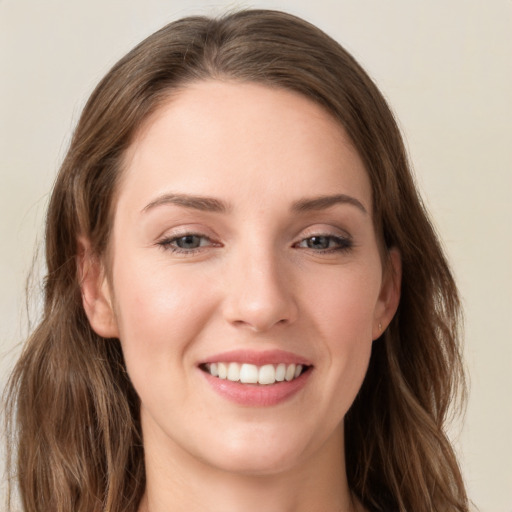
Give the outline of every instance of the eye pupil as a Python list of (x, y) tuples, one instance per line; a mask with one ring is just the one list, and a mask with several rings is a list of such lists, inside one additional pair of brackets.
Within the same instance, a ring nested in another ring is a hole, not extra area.
[(307, 241), (307, 244), (308, 248), (315, 249), (325, 249), (329, 248), (329, 244), (330, 240), (329, 237), (325, 236), (312, 236), (314, 237), (310, 237)]
[(176, 239), (176, 244), (179, 248), (184, 249), (191, 249), (198, 248), (200, 245), (200, 237), (196, 235), (186, 235)]

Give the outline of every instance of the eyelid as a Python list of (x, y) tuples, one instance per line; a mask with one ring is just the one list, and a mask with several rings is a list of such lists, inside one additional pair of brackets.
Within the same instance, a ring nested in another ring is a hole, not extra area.
[[(297, 235), (296, 241), (293, 245), (294, 248), (311, 252), (320, 255), (328, 255), (331, 253), (335, 253), (339, 254), (343, 252), (347, 252), (353, 249), (355, 244), (352, 235), (345, 229), (335, 224), (322, 222), (312, 224), (301, 230), (300, 234)], [(324, 237), (330, 240), (329, 245), (331, 245), (333, 240), (336, 241), (335, 246), (323, 248), (319, 247), (309, 247), (302, 244), (315, 237)]]
[[(172, 229), (161, 236), (155, 241), (155, 245), (159, 246), (162, 250), (186, 256), (195, 254), (199, 252), (204, 252), (213, 247), (222, 247), (223, 245), (215, 234), (213, 236), (208, 233), (210, 230), (206, 229), (202, 226), (184, 225)], [(345, 230), (337, 226), (316, 224), (309, 226), (302, 230), (301, 234), (296, 236), (296, 240), (291, 246), (296, 249), (304, 249), (319, 254), (327, 254), (333, 252), (341, 252), (351, 250), (354, 246), (353, 237)], [(334, 247), (314, 247), (301, 245), (310, 239), (316, 237), (329, 239), (329, 246), (334, 241)], [(198, 247), (179, 247), (176, 242), (186, 237), (199, 237), (201, 241)]]
[(322, 236), (338, 238), (349, 240), (353, 240), (353, 236), (348, 230), (336, 225), (325, 223), (317, 223), (306, 227), (300, 231), (297, 235), (297, 239), (301, 239), (309, 238), (315, 236)]
[[(298, 242), (294, 244), (294, 248), (301, 248), (315, 252), (322, 253), (345, 251), (352, 249), (354, 245), (351, 237), (342, 236), (329, 234), (319, 234), (321, 233), (308, 236), (303, 238)], [(302, 246), (302, 244), (314, 238), (323, 238), (327, 239), (329, 243), (335, 241), (336, 245), (334, 247), (318, 248), (311, 247), (307, 246)]]
[[(220, 243), (215, 241), (214, 238), (206, 234), (200, 230), (188, 229), (181, 229), (174, 232), (168, 233), (158, 238), (155, 244), (165, 251), (168, 251), (174, 254), (186, 256), (194, 255), (199, 252), (203, 252), (211, 247), (221, 247)], [(201, 243), (198, 247), (188, 248), (181, 248), (176, 245), (173, 245), (177, 240), (182, 239), (187, 237), (197, 237), (208, 242), (204, 244)]]

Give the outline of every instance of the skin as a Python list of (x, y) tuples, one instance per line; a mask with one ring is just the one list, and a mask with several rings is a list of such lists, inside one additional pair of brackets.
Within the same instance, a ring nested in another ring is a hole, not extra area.
[[(109, 277), (98, 259), (83, 258), (83, 300), (92, 327), (103, 336), (120, 338), (130, 379), (140, 397), (147, 472), (147, 487), (140, 511), (261, 511), (356, 511), (346, 480), (343, 446), (343, 418), (359, 390), (367, 368), (373, 339), (378, 338), (395, 313), (399, 298), (400, 258), (394, 249), (384, 256), (374, 229), (370, 182), (361, 160), (341, 126), (319, 106), (294, 92), (253, 84), (211, 81), (191, 84), (177, 93), (144, 124), (126, 155), (124, 172), (118, 192), (110, 251)], [(198, 365), (216, 354), (240, 348), (254, 352), (281, 349), (305, 358), (312, 364), (306, 385), (289, 399), (276, 405), (254, 407), (237, 404), (214, 392)], [(212, 198), (225, 207), (222, 211), (205, 210), (169, 199), (169, 194)], [(340, 194), (354, 199), (298, 212), (299, 201)], [(198, 234), (199, 248), (176, 251), (186, 234)], [(87, 239), (80, 239), (87, 255)]]

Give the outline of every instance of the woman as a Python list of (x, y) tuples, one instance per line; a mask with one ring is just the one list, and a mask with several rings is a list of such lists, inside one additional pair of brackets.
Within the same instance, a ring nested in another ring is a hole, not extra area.
[(380, 92), (351, 56), (321, 31), (294, 16), (272, 11), (242, 11), (219, 19), (187, 18), (164, 27), (123, 58), (99, 84), (85, 107), (54, 188), (47, 217), (46, 254), (48, 268), (43, 319), (30, 339), (11, 379), (9, 401), (21, 498), (26, 511), (57, 511), (264, 510), (422, 511), (469, 510), (456, 458), (442, 428), (449, 406), (462, 376), (458, 339), (459, 302), (452, 275), (414, 186), (399, 131)]

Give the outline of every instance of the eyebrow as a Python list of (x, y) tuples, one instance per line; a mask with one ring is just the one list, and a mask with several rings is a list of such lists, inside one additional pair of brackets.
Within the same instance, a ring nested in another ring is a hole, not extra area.
[(351, 196), (344, 194), (338, 194), (334, 195), (328, 195), (302, 199), (295, 202), (292, 206), (292, 211), (299, 213), (321, 210), (327, 209), (338, 204), (348, 204), (354, 206), (364, 213), (368, 214), (367, 210), (359, 200)]
[(185, 194), (180, 194), (168, 193), (158, 197), (143, 208), (141, 213), (144, 213), (159, 206), (166, 205), (175, 205), (187, 208), (210, 212), (221, 213), (226, 213), (230, 208), (228, 204), (217, 199), (203, 196), (197, 196)]
[[(167, 193), (158, 197), (143, 208), (142, 213), (163, 205), (174, 205), (197, 210), (218, 213), (226, 213), (231, 209), (230, 205), (218, 199), (204, 196), (197, 196), (185, 194)], [(366, 209), (360, 201), (353, 197), (345, 194), (335, 194), (302, 199), (293, 203), (291, 209), (293, 212), (300, 213), (327, 209), (338, 204), (348, 204), (354, 206), (364, 213), (368, 213)]]

